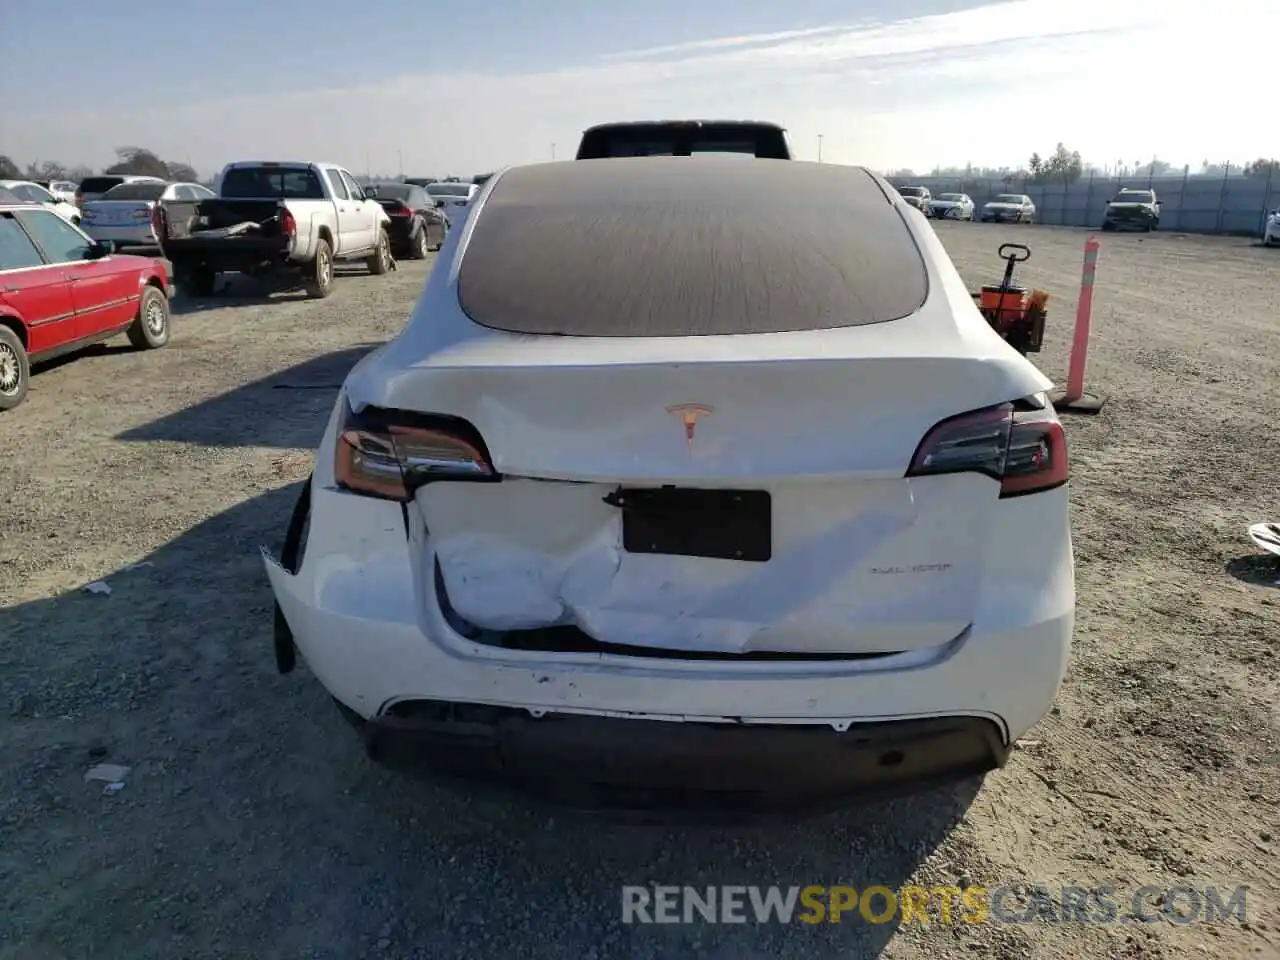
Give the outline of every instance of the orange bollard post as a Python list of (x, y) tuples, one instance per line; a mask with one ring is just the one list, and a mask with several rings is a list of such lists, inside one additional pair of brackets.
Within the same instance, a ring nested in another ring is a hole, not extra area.
[(1050, 392), (1050, 397), (1057, 411), (1093, 414), (1099, 413), (1106, 399), (1102, 396), (1084, 393), (1084, 381), (1091, 322), (1094, 282), (1100, 242), (1097, 237), (1090, 235), (1086, 242), (1079, 299), (1075, 327), (1069, 361), (1069, 365), (1066, 388)]

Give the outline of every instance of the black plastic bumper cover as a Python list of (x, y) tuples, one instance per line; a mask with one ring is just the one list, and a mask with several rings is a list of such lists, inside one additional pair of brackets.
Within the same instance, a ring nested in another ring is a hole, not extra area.
[(840, 799), (912, 792), (987, 772), (1004, 764), (1008, 752), (1000, 728), (990, 720), (965, 716), (855, 724), (842, 733), (828, 726), (714, 724), (548, 714), (538, 719), (519, 709), (417, 701), (397, 704), (392, 713), (372, 719), (363, 727), (367, 747), (377, 759), (395, 766), (413, 766), (446, 775), (500, 782), (549, 799), (589, 808), (720, 807), (759, 810), (825, 805)]

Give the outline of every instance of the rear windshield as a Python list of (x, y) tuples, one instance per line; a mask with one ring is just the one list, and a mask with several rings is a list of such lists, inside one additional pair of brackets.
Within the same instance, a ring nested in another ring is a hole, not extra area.
[(790, 159), (789, 149), (782, 129), (771, 125), (729, 122), (723, 123), (676, 123), (623, 124), (589, 129), (583, 135), (576, 158), (580, 160), (645, 156), (731, 155), (779, 159)]
[(278, 199), (321, 200), (325, 199), (324, 189), (314, 169), (310, 168), (238, 167), (226, 171), (219, 190), (221, 197), (244, 199)]
[(118, 176), (91, 176), (82, 181), (79, 188), (83, 193), (102, 194), (123, 183), (123, 178)]
[(1120, 203), (1150, 203), (1153, 199), (1153, 194), (1149, 191), (1122, 191), (1115, 196), (1111, 202)]
[(468, 184), (436, 183), (430, 185), (426, 188), (428, 193), (432, 196), (455, 197), (470, 197), (472, 186)]
[(378, 199), (386, 199), (404, 201), (410, 197), (411, 186), (407, 184), (394, 184), (372, 183), (365, 186), (365, 193)]
[(924, 195), (924, 189), (919, 187), (902, 187), (897, 190), (903, 196), (908, 196), (919, 197)]
[(927, 294), (927, 272), (911, 233), (880, 181), (861, 168), (830, 164), (762, 164), (710, 157), (695, 163), (668, 157), (544, 164), (515, 168), (496, 181), (475, 223), (459, 272), (459, 302), (477, 324), (526, 334), (606, 337), (671, 337), (818, 330), (890, 321), (917, 311)]
[(102, 196), (101, 200), (114, 201), (118, 200), (141, 201), (155, 201), (159, 200), (169, 185), (163, 182), (145, 182), (124, 183), (110, 189)]
[(996, 202), (1012, 204), (1021, 204), (1023, 201), (1023, 197), (1019, 195), (998, 195), (996, 198)]
[(964, 195), (953, 193), (943, 193), (937, 198), (942, 201), (953, 201), (957, 202), (962, 201), (965, 199)]

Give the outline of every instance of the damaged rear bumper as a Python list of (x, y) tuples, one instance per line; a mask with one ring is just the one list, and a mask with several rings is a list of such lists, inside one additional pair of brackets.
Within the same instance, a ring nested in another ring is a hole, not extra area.
[[(979, 617), (969, 631), (943, 646), (857, 660), (828, 662), (696, 660), (579, 652), (557, 653), (503, 648), (466, 639), (453, 629), (430, 589), (433, 558), (428, 544), (410, 543), (412, 506), (345, 494), (327, 485), (322, 456), (311, 491), (313, 512), (301, 565), (263, 558), (279, 608), (286, 660), (295, 644), (315, 676), (331, 694), (378, 729), (402, 726), (395, 718), (401, 702), (442, 701), (512, 709), (534, 720), (547, 716), (652, 722), (683, 736), (696, 727), (794, 728), (820, 740), (862, 724), (896, 724), (936, 718), (969, 718), (989, 724), (1003, 744), (1017, 738), (1049, 710), (1065, 669), (1073, 623), (1074, 601), (1069, 540), (1054, 538), (1061, 551), (1033, 578), (1021, 561), (1003, 576), (984, 584)], [(1036, 526), (1030, 515), (1015, 527), (1021, 536)], [(1045, 495), (1067, 497), (1066, 488)]]
[(524, 710), (437, 701), (401, 701), (387, 713), (366, 722), (363, 733), (371, 753), (384, 762), (445, 775), (512, 786), (538, 797), (580, 808), (633, 810), (684, 808), (733, 809), (750, 812), (823, 806), (847, 799), (885, 796), (944, 784), (1002, 767), (1008, 752), (999, 727), (991, 720), (972, 717), (931, 718), (854, 724), (842, 732), (825, 726), (714, 724), (551, 714), (535, 717)]

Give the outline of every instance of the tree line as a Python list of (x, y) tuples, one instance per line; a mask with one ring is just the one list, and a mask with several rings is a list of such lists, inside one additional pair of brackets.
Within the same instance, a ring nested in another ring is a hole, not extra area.
[[(153, 150), (134, 146), (124, 146), (115, 149), (117, 161), (102, 170), (102, 174), (154, 176), (173, 181), (190, 182), (200, 182), (200, 176), (188, 163), (162, 160)], [(9, 156), (0, 154), (0, 179), (57, 180), (67, 180), (79, 183), (86, 177), (94, 175), (96, 171), (85, 165), (66, 166), (56, 161), (45, 160), (29, 163), (24, 170)]]
[[(1084, 162), (1079, 151), (1069, 149), (1060, 141), (1053, 152), (1044, 158), (1037, 151), (1031, 155), (1026, 165), (1018, 167), (976, 167), (970, 164), (963, 167), (936, 167), (928, 176), (936, 178), (950, 178), (966, 182), (1002, 181), (1007, 185), (1018, 183), (1069, 185), (1087, 176), (1107, 176), (1098, 166)], [(1222, 177), (1232, 174), (1266, 180), (1269, 176), (1280, 186), (1280, 159), (1262, 157), (1243, 164), (1211, 163), (1205, 159), (1195, 176)], [(1114, 176), (1139, 178), (1192, 175), (1191, 166), (1177, 168), (1165, 161), (1154, 159), (1148, 162), (1135, 161), (1131, 167), (1120, 163)], [(900, 179), (915, 179), (921, 175), (909, 169), (893, 171), (890, 176)]]

